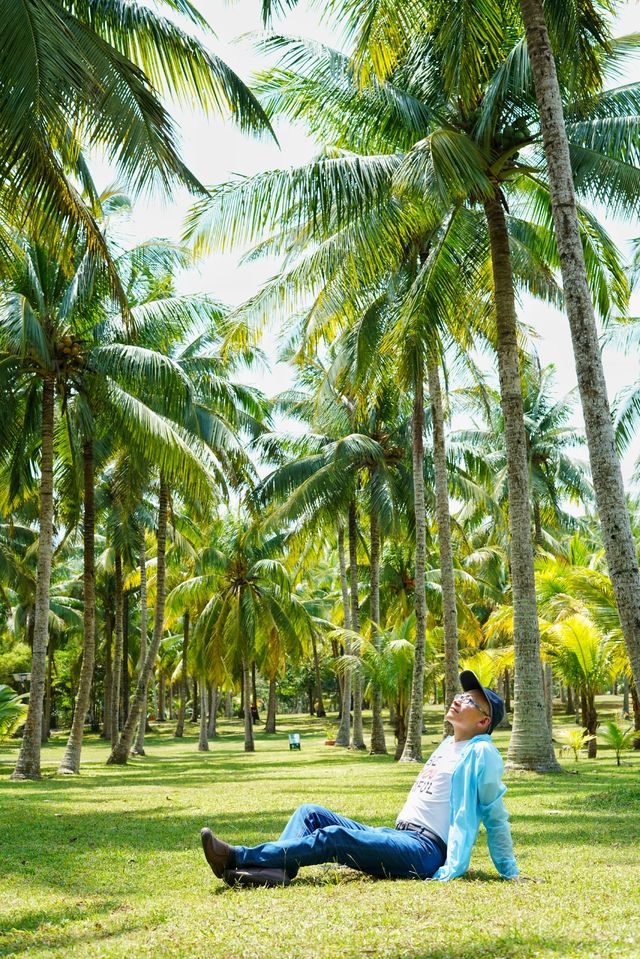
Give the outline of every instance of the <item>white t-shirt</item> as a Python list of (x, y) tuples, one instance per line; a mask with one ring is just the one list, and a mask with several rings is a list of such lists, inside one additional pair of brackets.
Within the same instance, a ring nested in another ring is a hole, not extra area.
[(447, 843), (449, 834), (451, 778), (464, 750), (468, 745), (467, 741), (456, 742), (452, 737), (429, 758), (414, 784), (396, 821), (405, 821), (420, 827), (427, 827), (433, 831)]

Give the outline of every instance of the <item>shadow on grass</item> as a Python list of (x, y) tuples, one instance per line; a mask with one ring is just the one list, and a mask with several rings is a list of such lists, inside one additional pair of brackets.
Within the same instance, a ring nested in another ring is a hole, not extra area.
[(73, 903), (73, 920), (84, 924), (79, 926), (69, 926), (69, 909), (30, 910), (10, 915), (7, 919), (0, 921), (0, 956), (15, 956), (22, 952), (26, 953), (37, 947), (49, 950), (61, 948), (70, 949), (74, 944), (85, 943), (94, 944), (123, 934), (135, 932), (145, 926), (142, 920), (132, 921), (131, 917), (113, 917), (124, 910), (122, 904), (113, 900), (93, 901), (89, 903)]

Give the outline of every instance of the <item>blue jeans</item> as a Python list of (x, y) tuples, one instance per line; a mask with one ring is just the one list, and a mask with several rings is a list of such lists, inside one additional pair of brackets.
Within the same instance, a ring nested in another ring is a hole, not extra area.
[(284, 868), (292, 879), (297, 874), (299, 867), (329, 862), (339, 863), (380, 878), (429, 878), (443, 865), (444, 857), (441, 851), (431, 839), (418, 833), (385, 827), (370, 827), (346, 818), (320, 806), (305, 804), (296, 809), (278, 840), (253, 847), (235, 846), (236, 866)]

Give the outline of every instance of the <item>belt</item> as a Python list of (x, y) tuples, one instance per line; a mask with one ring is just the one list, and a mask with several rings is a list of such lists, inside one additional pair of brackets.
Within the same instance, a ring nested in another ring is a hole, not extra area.
[(395, 829), (415, 832), (426, 837), (432, 841), (443, 855), (445, 862), (447, 857), (447, 846), (439, 835), (427, 827), (421, 827), (415, 824), (405, 821), (400, 821), (396, 823)]

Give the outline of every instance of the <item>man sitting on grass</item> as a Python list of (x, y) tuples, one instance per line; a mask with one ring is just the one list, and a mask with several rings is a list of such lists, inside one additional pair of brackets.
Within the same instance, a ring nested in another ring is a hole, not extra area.
[(295, 811), (278, 840), (253, 847), (227, 845), (206, 828), (200, 832), (205, 856), (215, 875), (231, 885), (259, 886), (288, 885), (302, 866), (331, 862), (342, 864), (377, 877), (451, 880), (466, 872), (481, 820), (486, 827), (490, 854), (502, 878), (517, 879), (519, 873), (514, 859), (508, 815), (502, 800), (505, 788), (501, 781), (503, 762), (489, 735), (504, 717), (504, 701), (493, 691), (483, 687), (471, 669), (459, 674), (463, 693), (456, 696), (446, 716), (455, 731), (439, 745), (422, 770), (398, 816), (395, 828), (365, 826), (319, 806), (304, 804)]

